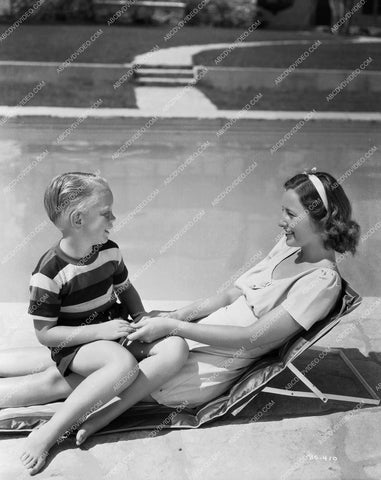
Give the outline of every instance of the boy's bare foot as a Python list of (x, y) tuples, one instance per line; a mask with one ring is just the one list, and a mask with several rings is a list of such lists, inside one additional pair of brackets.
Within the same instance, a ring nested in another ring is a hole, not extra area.
[(20, 459), (30, 475), (34, 475), (40, 471), (44, 465), (50, 448), (52, 446), (47, 437), (44, 433), (44, 426), (31, 432), (26, 440)]
[(76, 436), (76, 445), (79, 446), (85, 442), (87, 438), (96, 432), (110, 423), (111, 419), (108, 419), (106, 413), (107, 409), (104, 409), (99, 412), (93, 413), (90, 418), (85, 421), (78, 430)]

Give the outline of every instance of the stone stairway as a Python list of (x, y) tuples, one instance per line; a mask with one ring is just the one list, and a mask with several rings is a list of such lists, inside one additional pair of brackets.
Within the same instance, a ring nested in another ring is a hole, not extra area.
[(184, 86), (195, 83), (195, 77), (193, 67), (192, 65), (166, 65), (140, 64), (134, 66), (134, 79), (136, 84), (140, 86), (166, 86), (171, 87), (180, 86)]

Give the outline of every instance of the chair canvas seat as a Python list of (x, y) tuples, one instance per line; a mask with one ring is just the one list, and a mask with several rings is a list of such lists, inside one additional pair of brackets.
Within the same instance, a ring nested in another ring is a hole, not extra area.
[[(285, 395), (319, 398), (326, 403), (329, 399), (378, 405), (380, 401), (376, 394), (341, 350), (337, 349), (330, 349), (331, 352), (338, 353), (372, 398), (364, 398), (321, 393), (292, 363), (307, 349), (316, 349), (312, 346), (322, 338), (339, 323), (342, 317), (352, 311), (360, 305), (362, 299), (343, 278), (342, 293), (331, 313), (325, 318), (315, 323), (310, 330), (299, 333), (278, 349), (255, 361), (252, 365), (225, 394), (195, 409), (175, 409), (156, 404), (140, 403), (116, 419), (96, 435), (132, 430), (172, 428), (197, 428), (228, 413), (236, 415), (261, 392)], [(53, 404), (18, 408), (9, 408), (0, 410), (0, 431), (11, 433), (27, 432), (47, 421), (63, 403), (57, 402)], [(288, 367), (310, 390), (310, 392), (277, 389), (267, 386), (270, 381), (276, 377)]]

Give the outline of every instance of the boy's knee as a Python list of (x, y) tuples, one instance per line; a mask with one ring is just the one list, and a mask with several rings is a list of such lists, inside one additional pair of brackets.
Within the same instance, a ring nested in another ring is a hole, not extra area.
[(113, 365), (113, 371), (119, 371), (119, 376), (130, 379), (131, 381), (137, 377), (139, 370), (138, 362), (134, 356), (127, 350), (121, 347), (117, 355), (113, 358), (111, 362)]
[(138, 363), (134, 356), (129, 352), (127, 350), (123, 349), (117, 356), (113, 358), (112, 362), (120, 367), (121, 370), (126, 371), (135, 370), (138, 365)]
[(112, 371), (116, 377), (116, 381), (113, 386), (114, 391), (117, 393), (125, 388), (135, 381), (139, 373), (139, 365), (136, 359), (130, 354), (127, 355), (128, 359), (120, 359), (120, 361), (112, 365)]
[(120, 345), (116, 343), (108, 341), (99, 341), (99, 355), (101, 359), (101, 363), (104, 367), (110, 364), (117, 364), (122, 366), (126, 366), (135, 365), (137, 362), (135, 358), (128, 350), (124, 348)]
[(180, 360), (183, 359), (185, 360), (188, 356), (189, 352), (189, 348), (187, 343), (183, 338), (176, 336), (172, 336), (174, 337), (169, 337), (167, 340), (168, 342), (166, 346), (170, 352)]
[(134, 356), (126, 349), (117, 343), (106, 341), (99, 341), (97, 346), (98, 348), (98, 362), (97, 369), (102, 368), (107, 368), (111, 370), (113, 375), (119, 378), (129, 378), (131, 381), (135, 379), (138, 373), (138, 363)]

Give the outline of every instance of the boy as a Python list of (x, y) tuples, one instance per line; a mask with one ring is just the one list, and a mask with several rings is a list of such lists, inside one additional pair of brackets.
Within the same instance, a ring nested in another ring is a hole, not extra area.
[[(93, 174), (73, 172), (60, 175), (52, 180), (45, 193), (44, 204), (49, 218), (62, 233), (61, 241), (44, 254), (33, 273), (30, 286), (31, 298), (29, 312), (33, 317), (36, 334), (40, 343), (50, 348), (52, 357), (61, 375), (77, 374), (81, 379), (60, 410), (43, 426), (29, 435), (21, 459), (32, 476), (43, 467), (49, 449), (62, 435), (75, 429), (85, 420), (87, 414), (104, 405), (139, 378), (133, 393), (134, 401), (139, 401), (149, 394), (145, 380), (139, 373), (139, 367), (135, 355), (140, 361), (144, 359), (147, 370), (143, 376), (153, 376), (159, 385), (163, 383), (180, 369), (187, 359), (188, 350), (184, 341), (176, 336), (140, 347), (131, 344), (128, 350), (116, 342), (135, 330), (125, 319), (114, 317), (120, 314), (137, 319), (145, 312), (139, 295), (128, 279), (128, 273), (117, 245), (108, 239), (115, 217), (112, 212), (113, 195), (105, 179)], [(116, 303), (116, 295), (120, 301), (120, 305)]]

